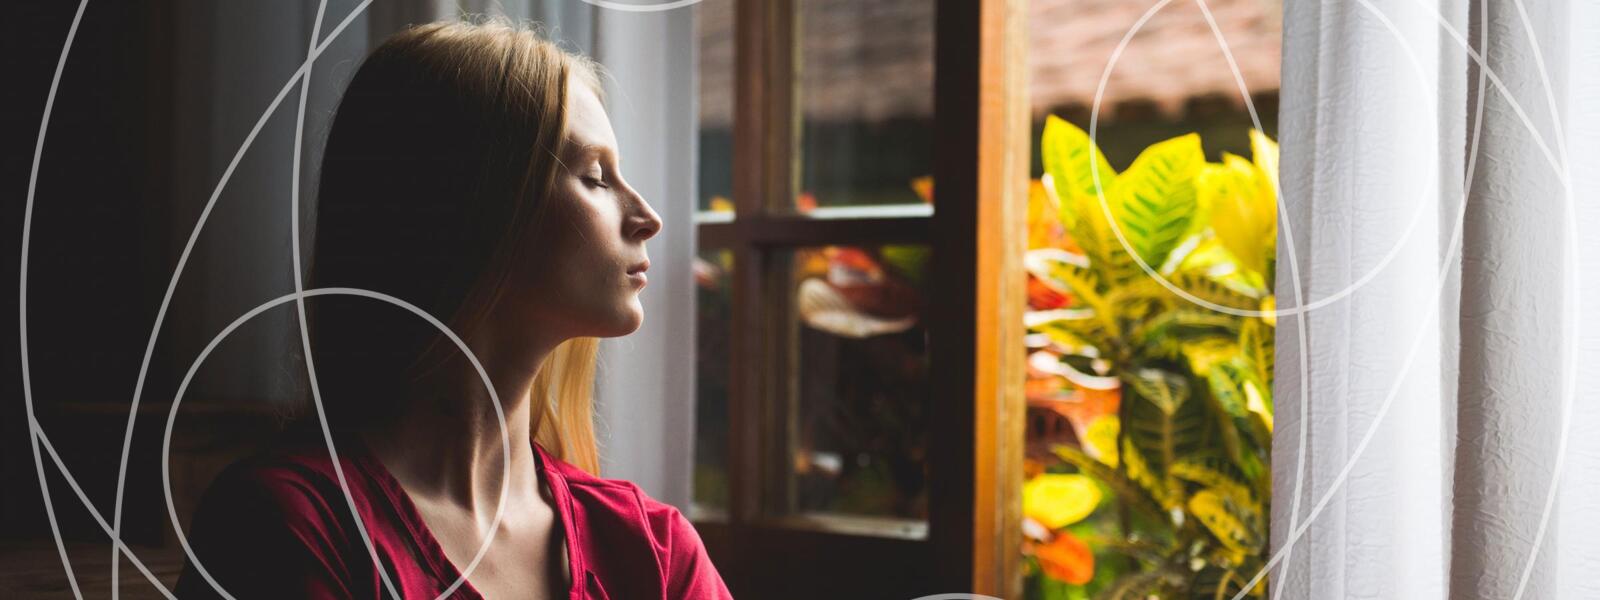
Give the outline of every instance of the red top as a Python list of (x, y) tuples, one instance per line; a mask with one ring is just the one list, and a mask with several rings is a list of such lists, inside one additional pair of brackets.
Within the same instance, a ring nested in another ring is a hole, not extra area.
[[(194, 515), (189, 542), (203, 569), (234, 598), (354, 598), (380, 600), (392, 598), (354, 522), (326, 448), (319, 444), (243, 460), (224, 471), (211, 486)], [(565, 535), (572, 585), (565, 597), (571, 600), (694, 599), (728, 599), (732, 597), (711, 562), (695, 529), (676, 508), (652, 499), (630, 482), (598, 478), (554, 457), (534, 443), (538, 471), (552, 493), (560, 533)], [(399, 483), (358, 440), (338, 442), (340, 464), (358, 514), (391, 581), (402, 598), (435, 599), (460, 578)], [(182, 599), (218, 597), (192, 561), (186, 565), (175, 592)], [(467, 581), (451, 592), (451, 598), (483, 598)]]

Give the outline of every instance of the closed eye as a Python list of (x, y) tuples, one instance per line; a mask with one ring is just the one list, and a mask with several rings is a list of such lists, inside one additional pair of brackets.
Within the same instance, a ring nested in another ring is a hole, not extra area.
[(585, 176), (581, 178), (585, 184), (595, 188), (610, 188), (611, 186), (598, 177), (589, 176)]

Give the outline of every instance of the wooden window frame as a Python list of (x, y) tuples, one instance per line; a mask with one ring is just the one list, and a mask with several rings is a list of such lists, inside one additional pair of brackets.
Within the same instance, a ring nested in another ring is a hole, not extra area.
[[(934, 165), (937, 199), (931, 216), (818, 218), (773, 208), (791, 204), (797, 177), (796, 43), (795, 0), (735, 0), (734, 219), (696, 224), (701, 249), (733, 252), (732, 351), (728, 403), (728, 508), (724, 519), (696, 521), (697, 528), (734, 593), (751, 597), (854, 597), (895, 598), (938, 593), (967, 592), (1012, 597), (1021, 593), (1020, 539), (1022, 464), (1025, 276), (1021, 266), (1025, 237), (1029, 123), (1025, 90), (1026, 0), (935, 0)], [(934, 256), (925, 318), (930, 336), (929, 514), (926, 539), (851, 534), (847, 531), (800, 527), (776, 518), (786, 480), (784, 431), (793, 421), (785, 406), (793, 356), (788, 356), (788, 282), (777, 260), (789, 248), (828, 245), (872, 246), (889, 243), (927, 243)]]

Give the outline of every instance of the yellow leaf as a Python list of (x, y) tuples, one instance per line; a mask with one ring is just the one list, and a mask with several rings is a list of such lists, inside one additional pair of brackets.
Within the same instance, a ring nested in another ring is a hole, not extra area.
[(1116, 467), (1119, 461), (1119, 455), (1117, 447), (1117, 441), (1120, 430), (1120, 418), (1114, 414), (1107, 414), (1096, 418), (1086, 427), (1085, 440), (1089, 449), (1093, 452), (1096, 459), (1109, 466)]
[(1207, 164), (1202, 170), (1198, 180), (1200, 202), (1209, 209), (1212, 229), (1219, 241), (1237, 260), (1240, 267), (1262, 274), (1266, 273), (1269, 260), (1275, 248), (1276, 228), (1276, 203), (1271, 184), (1266, 174), (1255, 165), (1239, 156), (1225, 153), (1222, 165)]
[[(1109, 188), (1117, 174), (1084, 130), (1054, 115), (1048, 115), (1042, 132), (1040, 148), (1042, 165), (1063, 199), (1078, 196), (1098, 197), (1100, 191)], [(1062, 208), (1070, 210), (1070, 205)]]
[(1025, 483), (1023, 491), (1023, 506), (1025, 515), (1054, 530), (1079, 522), (1093, 512), (1101, 500), (1101, 489), (1090, 477), (1077, 474), (1047, 474), (1040, 475)]
[(1275, 179), (1279, 169), (1279, 149), (1277, 144), (1260, 131), (1252, 129), (1249, 133), (1250, 134), (1253, 162), (1261, 171), (1271, 176)]
[(1234, 341), (1214, 338), (1202, 338), (1196, 340), (1180, 342), (1180, 348), (1182, 353), (1188, 360), (1192, 372), (1201, 377), (1207, 377), (1213, 365), (1230, 359), (1239, 353), (1239, 347)]

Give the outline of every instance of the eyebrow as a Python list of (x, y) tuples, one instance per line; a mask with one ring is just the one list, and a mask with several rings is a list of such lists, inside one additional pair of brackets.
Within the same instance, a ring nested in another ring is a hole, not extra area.
[(578, 156), (585, 157), (609, 155), (613, 153), (609, 147), (593, 144), (580, 144), (576, 148)]

